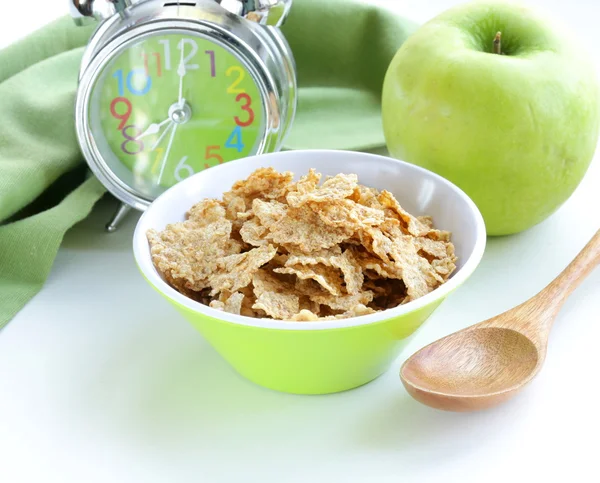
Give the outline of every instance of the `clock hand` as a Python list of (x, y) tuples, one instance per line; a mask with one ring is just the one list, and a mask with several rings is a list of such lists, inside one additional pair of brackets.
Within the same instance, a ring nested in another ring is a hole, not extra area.
[(145, 137), (156, 134), (160, 131), (160, 128), (171, 120), (170, 117), (165, 120), (159, 123), (154, 123), (149, 125), (147, 129), (140, 135), (136, 138), (138, 140)]
[(182, 108), (185, 101), (183, 97), (183, 80), (186, 74), (187, 74), (187, 70), (184, 61), (184, 45), (183, 41), (180, 42), (181, 50), (181, 56), (179, 65), (176, 73), (180, 76), (179, 88), (178, 105)]
[(154, 151), (159, 145), (165, 136), (173, 126), (176, 123), (172, 122), (174, 123), (170, 124), (169, 125), (165, 131), (164, 131), (151, 148), (150, 151)]
[(160, 184), (166, 164), (174, 139), (175, 134), (179, 125), (175, 123), (173, 123), (173, 127), (169, 141), (167, 149), (163, 158), (157, 184), (161, 185)]

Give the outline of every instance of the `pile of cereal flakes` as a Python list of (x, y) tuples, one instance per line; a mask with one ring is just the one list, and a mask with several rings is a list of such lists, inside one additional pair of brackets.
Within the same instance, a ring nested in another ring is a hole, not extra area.
[(356, 174), (339, 174), (320, 183), (321, 175), (312, 169), (295, 184), (291, 172), (279, 173), (271, 168), (261, 168), (252, 173), (248, 179), (236, 182), (231, 190), (223, 195), (223, 200), (207, 199), (201, 201), (189, 210), (186, 221), (169, 225), (161, 233), (151, 229), (148, 234), (153, 262), (168, 283), (183, 294), (215, 309), (250, 317), (298, 321), (330, 320), (365, 315), (395, 307), (423, 296), (445, 282), (456, 268), (456, 258), (449, 232), (435, 229), (430, 216), (414, 217), (402, 208), (391, 193), (359, 185)]

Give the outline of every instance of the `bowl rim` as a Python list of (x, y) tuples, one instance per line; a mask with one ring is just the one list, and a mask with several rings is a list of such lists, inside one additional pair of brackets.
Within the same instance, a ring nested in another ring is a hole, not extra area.
[[(478, 208), (468, 195), (456, 185), (439, 175), (419, 166), (386, 156), (354, 151), (314, 149), (307, 149), (272, 153), (252, 156), (245, 159), (285, 157), (308, 153), (318, 156), (335, 153), (344, 153), (363, 156), (374, 161), (381, 160), (395, 162), (448, 186), (461, 198), (466, 202), (476, 222), (475, 246), (463, 266), (445, 283), (426, 295), (408, 303), (373, 314), (336, 320), (307, 322), (295, 321), (285, 321), (255, 318), (223, 312), (200, 303), (180, 293), (164, 281), (152, 263), (146, 232), (151, 227), (145, 226), (155, 210), (159, 209), (163, 202), (177, 197), (178, 192), (188, 185), (197, 183), (206, 171), (201, 172), (187, 178), (168, 189), (153, 201), (137, 222), (133, 237), (133, 248), (135, 261), (144, 277), (152, 287), (172, 302), (204, 316), (233, 324), (265, 329), (288, 330), (323, 330), (340, 329), (373, 324), (402, 316), (421, 309), (445, 297), (469, 278), (481, 261), (486, 245), (486, 232), (484, 220)], [(212, 172), (223, 169), (228, 165), (224, 164), (210, 168)], [(275, 164), (271, 162), (265, 165)]]

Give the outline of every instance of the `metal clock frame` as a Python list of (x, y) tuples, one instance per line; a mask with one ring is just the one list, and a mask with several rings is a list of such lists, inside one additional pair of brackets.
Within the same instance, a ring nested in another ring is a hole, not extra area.
[(261, 94), (261, 104), (264, 111), (265, 129), (261, 143), (256, 153), (279, 150), (293, 121), (297, 99), (297, 88), (293, 56), (285, 39), (277, 28), (259, 25), (231, 14), (211, 0), (195, 1), (196, 6), (169, 3), (162, 0), (147, 0), (136, 5), (127, 12), (115, 15), (102, 23), (93, 36), (83, 57), (75, 112), (77, 135), (83, 153), (92, 171), (104, 185), (110, 193), (123, 203), (107, 227), (108, 231), (114, 231), (117, 225), (132, 207), (143, 212), (152, 201), (121, 180), (106, 163), (97, 145), (91, 128), (90, 105), (94, 88), (107, 63), (134, 43), (148, 36), (169, 32), (179, 32), (205, 38), (217, 43), (236, 56), (243, 64), (256, 83)]

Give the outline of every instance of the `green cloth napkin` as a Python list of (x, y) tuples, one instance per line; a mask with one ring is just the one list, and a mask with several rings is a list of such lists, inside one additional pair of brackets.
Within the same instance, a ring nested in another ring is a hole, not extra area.
[[(66, 231), (89, 214), (94, 204), (105, 192), (96, 178), (88, 176), (76, 141), (73, 115), (79, 65), (83, 50), (94, 27), (76, 28), (70, 18), (64, 17), (0, 52), (0, 329), (42, 288)], [(346, 0), (295, 0), (290, 17), (283, 29), (296, 57), (299, 85), (299, 106), (294, 126), (286, 143), (286, 149), (321, 148), (365, 150), (384, 146), (381, 118), (380, 94), (386, 69), (399, 46), (416, 27), (414, 23), (396, 17), (382, 9)]]

